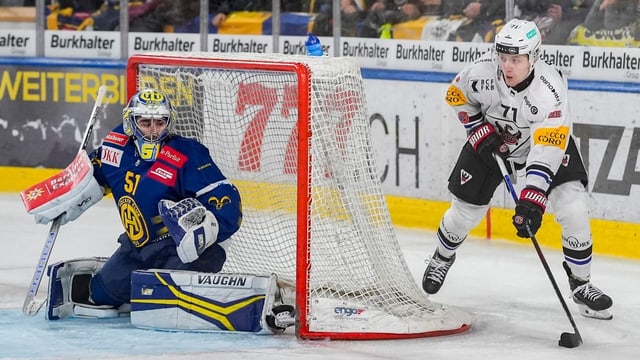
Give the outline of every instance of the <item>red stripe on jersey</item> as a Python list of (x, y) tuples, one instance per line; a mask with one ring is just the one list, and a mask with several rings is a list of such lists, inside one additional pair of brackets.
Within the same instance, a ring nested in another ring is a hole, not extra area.
[(104, 138), (103, 142), (111, 143), (117, 145), (121, 146), (125, 146), (129, 138), (127, 135), (115, 132), (111, 132)]
[(187, 161), (188, 157), (175, 149), (165, 144), (162, 148), (158, 156), (158, 158), (180, 169)]
[(155, 162), (148, 172), (148, 177), (157, 181), (167, 186), (173, 187), (176, 183), (177, 177), (177, 170), (163, 165), (157, 162)]

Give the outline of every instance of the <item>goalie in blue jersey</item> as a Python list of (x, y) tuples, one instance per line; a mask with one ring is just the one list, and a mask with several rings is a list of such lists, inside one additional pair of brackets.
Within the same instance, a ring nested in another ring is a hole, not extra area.
[[(83, 196), (83, 194), (112, 194), (125, 232), (118, 237), (119, 247), (110, 258), (87, 258), (60, 262), (49, 267), (49, 292), (47, 318), (52, 320), (68, 316), (109, 317), (133, 310), (141, 311), (131, 318), (144, 327), (260, 331), (266, 316), (261, 315), (274, 304), (270, 301), (265, 307), (266, 292), (274, 292), (275, 282), (267, 277), (261, 286), (246, 286), (243, 290), (222, 280), (218, 285), (199, 281), (221, 271), (226, 259), (225, 249), (231, 241), (230, 237), (240, 229), (242, 218), (241, 198), (237, 189), (224, 175), (212, 159), (207, 148), (198, 141), (180, 136), (174, 132), (176, 115), (168, 97), (154, 89), (144, 89), (135, 94), (123, 111), (123, 122), (105, 137), (101, 146), (89, 156), (93, 165), (93, 178), (74, 190), (79, 194), (66, 204), (42, 208), (35, 215), (38, 223), (48, 223), (61, 214), (63, 223), (73, 220), (103, 196)], [(207, 311), (195, 312), (190, 305), (196, 297), (199, 305), (234, 306), (239, 309), (234, 321), (230, 313), (222, 311), (223, 315), (206, 317)], [(237, 305), (239, 299), (256, 298), (250, 305), (259, 309), (257, 318), (253, 315), (256, 311)], [(260, 284), (260, 279), (247, 274), (252, 284)], [(86, 198), (94, 199), (89, 203), (76, 200)], [(246, 284), (246, 278), (233, 282)], [(286, 307), (288, 315), (293, 312), (292, 307)], [(220, 316), (228, 316), (229, 320), (220, 320)], [(278, 330), (286, 328), (283, 324)]]

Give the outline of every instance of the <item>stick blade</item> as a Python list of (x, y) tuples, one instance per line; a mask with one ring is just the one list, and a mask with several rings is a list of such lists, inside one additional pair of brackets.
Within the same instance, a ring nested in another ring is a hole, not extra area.
[(559, 346), (567, 348), (574, 348), (582, 344), (582, 339), (580, 335), (576, 333), (572, 333), (564, 332), (563, 334), (562, 332), (560, 339), (558, 343)]
[(22, 310), (24, 315), (31, 316), (33, 316), (37, 314), (42, 307), (46, 301), (40, 301), (38, 300), (34, 297), (27, 297), (24, 302)]

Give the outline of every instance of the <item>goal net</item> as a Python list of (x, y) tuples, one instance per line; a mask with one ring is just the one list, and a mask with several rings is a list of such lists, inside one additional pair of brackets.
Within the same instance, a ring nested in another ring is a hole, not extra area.
[(207, 146), (214, 160), (224, 173), (238, 188), (242, 196), (244, 217), (241, 229), (232, 237), (223, 271), (256, 274), (275, 273), (280, 283), (293, 287), (297, 314), (296, 333), (300, 338), (373, 339), (419, 337), (450, 334), (468, 330), (469, 315), (454, 308), (431, 302), (417, 285), (409, 270), (397, 241), (376, 169), (360, 68), (353, 59), (272, 54), (216, 54), (204, 53), (187, 53), (141, 54), (130, 57), (127, 67), (127, 90), (129, 97), (140, 88), (151, 87), (161, 90), (170, 97), (177, 113), (176, 126), (181, 135), (198, 139)]

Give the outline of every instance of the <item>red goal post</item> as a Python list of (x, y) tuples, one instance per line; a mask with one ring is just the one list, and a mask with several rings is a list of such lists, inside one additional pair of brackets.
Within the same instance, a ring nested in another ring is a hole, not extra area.
[(354, 59), (273, 54), (218, 54), (201, 52), (188, 54), (174, 53), (137, 54), (130, 57), (127, 66), (127, 93), (129, 97), (143, 87), (158, 88), (170, 97), (177, 113), (176, 128), (181, 135), (198, 139), (207, 147), (218, 166), (238, 187), (242, 196), (244, 217), (242, 227), (231, 239), (224, 271), (256, 274), (275, 273), (283, 290), (283, 297), (295, 302), (297, 314), (296, 333), (298, 337), (308, 339), (386, 339), (434, 336), (465, 332), (470, 326), (470, 315), (455, 308), (431, 302), (418, 286), (409, 269), (399, 246), (376, 171), (374, 150), (371, 143), (365, 95), (360, 69)]

